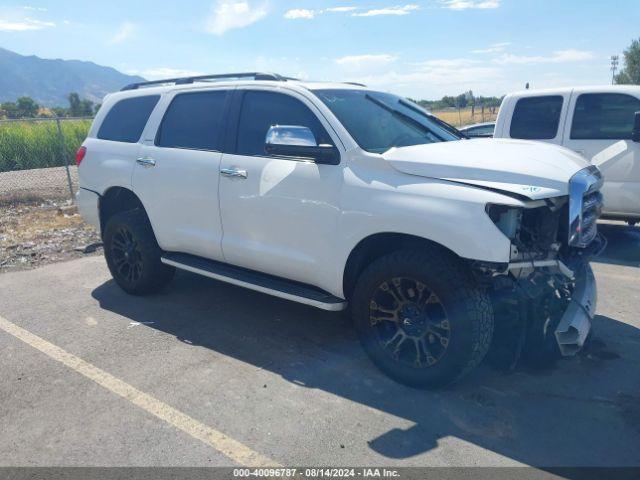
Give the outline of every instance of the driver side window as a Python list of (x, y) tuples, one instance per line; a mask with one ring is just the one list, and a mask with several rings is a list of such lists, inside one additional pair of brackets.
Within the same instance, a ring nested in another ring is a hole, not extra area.
[(284, 125), (308, 127), (313, 133), (318, 144), (333, 144), (331, 138), (313, 112), (305, 105), (297, 99), (291, 96), (275, 92), (259, 91), (245, 91), (241, 108), (237, 137), (236, 153), (240, 155), (259, 156), (268, 156), (265, 152), (265, 137), (270, 127), (274, 125)]

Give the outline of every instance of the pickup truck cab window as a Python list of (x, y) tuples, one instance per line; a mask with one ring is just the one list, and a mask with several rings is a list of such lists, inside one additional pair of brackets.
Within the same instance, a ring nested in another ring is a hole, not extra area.
[(310, 128), (315, 137), (317, 144), (333, 144), (332, 140), (318, 119), (310, 109), (300, 101), (292, 96), (276, 92), (262, 91), (255, 91), (246, 91), (243, 97), (238, 128), (236, 150), (237, 155), (262, 156), (268, 156), (265, 152), (265, 138), (270, 127), (276, 125), (292, 125)]
[(220, 136), (222, 128), (222, 118), (227, 92), (222, 90), (180, 94), (175, 97), (169, 106), (158, 130), (155, 142), (156, 146), (168, 148), (179, 148), (214, 151), (219, 150)]
[(552, 139), (556, 137), (558, 130), (563, 103), (563, 97), (558, 95), (551, 96), (542, 96), (527, 98), (522, 98), (517, 101), (511, 122), (510, 133), (510, 138), (539, 140)]
[(335, 115), (362, 149), (375, 153), (382, 153), (393, 147), (397, 147), (457, 140), (462, 138), (454, 134), (454, 129), (448, 128), (439, 121), (431, 118), (428, 114), (404, 99), (395, 95), (372, 91), (331, 89), (333, 90), (314, 90), (316, 95)]
[(634, 122), (635, 112), (640, 111), (640, 99), (630, 95), (615, 93), (594, 93), (592, 94), (582, 94), (577, 98), (571, 131), (571, 139), (588, 139), (592, 140), (607, 139), (631, 139)]

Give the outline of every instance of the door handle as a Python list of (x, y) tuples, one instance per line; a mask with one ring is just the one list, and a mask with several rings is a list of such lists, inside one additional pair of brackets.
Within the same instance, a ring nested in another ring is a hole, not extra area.
[(156, 164), (155, 160), (151, 158), (145, 157), (140, 157), (142, 158), (137, 158), (136, 163), (147, 168), (152, 167), (154, 167)]
[(224, 168), (220, 170), (221, 175), (227, 176), (229, 177), (233, 177), (246, 179), (247, 177), (247, 171), (233, 167), (234, 168)]

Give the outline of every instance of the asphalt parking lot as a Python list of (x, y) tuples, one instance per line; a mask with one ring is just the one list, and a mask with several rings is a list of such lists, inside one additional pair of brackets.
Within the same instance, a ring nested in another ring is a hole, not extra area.
[(293, 465), (478, 466), (532, 465), (541, 466), (639, 466), (640, 458), (640, 231), (616, 223), (601, 226), (609, 240), (608, 250), (594, 265), (599, 289), (598, 314), (593, 325), (597, 333), (588, 351), (547, 371), (516, 370), (508, 375), (483, 366), (457, 385), (436, 392), (418, 391), (395, 384), (377, 371), (363, 354), (347, 317), (328, 313), (181, 272), (164, 294), (141, 298), (128, 297), (112, 282), (102, 257), (90, 257), (31, 270), (0, 275), (0, 433), (0, 466), (228, 466), (240, 463)]

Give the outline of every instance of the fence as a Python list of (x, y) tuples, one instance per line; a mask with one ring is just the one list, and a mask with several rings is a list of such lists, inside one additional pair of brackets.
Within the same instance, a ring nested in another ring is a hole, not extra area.
[(430, 110), (434, 115), (446, 122), (457, 127), (460, 127), (476, 123), (496, 121), (498, 111), (498, 107), (484, 107), (486, 108), (476, 107), (472, 109), (468, 107), (463, 109), (453, 108), (442, 110)]
[(74, 159), (75, 153), (87, 135), (92, 119), (88, 118), (37, 118), (33, 119), (0, 120), (0, 200), (40, 199), (68, 199), (72, 201), (77, 187), (77, 170)]

